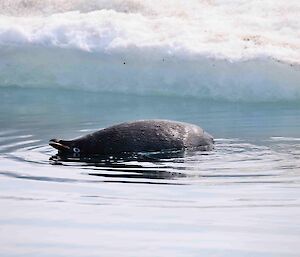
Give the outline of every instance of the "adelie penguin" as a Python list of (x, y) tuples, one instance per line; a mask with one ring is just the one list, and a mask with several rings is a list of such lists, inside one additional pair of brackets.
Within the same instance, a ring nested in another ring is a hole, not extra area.
[(156, 152), (163, 151), (173, 151), (189, 149), (193, 149), (205, 151), (213, 149), (214, 141), (212, 136), (196, 125), (180, 122), (165, 120), (140, 120), (142, 121), (127, 122), (112, 126), (72, 140), (51, 139), (49, 145), (57, 149), (59, 155), (74, 155), (79, 156), (102, 155), (119, 155), (123, 153)]

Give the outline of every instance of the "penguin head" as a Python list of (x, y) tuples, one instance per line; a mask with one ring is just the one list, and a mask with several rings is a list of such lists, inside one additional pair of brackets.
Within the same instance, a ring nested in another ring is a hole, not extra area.
[(83, 151), (82, 147), (80, 143), (73, 140), (64, 140), (56, 139), (52, 139), (49, 141), (49, 145), (56, 149), (57, 149), (59, 154), (67, 155), (80, 156), (80, 155)]

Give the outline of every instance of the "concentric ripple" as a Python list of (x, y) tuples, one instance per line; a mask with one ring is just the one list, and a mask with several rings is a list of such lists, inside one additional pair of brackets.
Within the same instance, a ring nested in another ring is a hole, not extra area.
[[(216, 149), (210, 152), (187, 151), (179, 156), (166, 158), (158, 153), (145, 155), (143, 159), (115, 159), (112, 155), (105, 159), (89, 158), (84, 159), (74, 158), (64, 160), (52, 158), (55, 151), (46, 145), (38, 145), (39, 140), (28, 140), (28, 136), (19, 136), (13, 145), (17, 150), (2, 156), (2, 161), (15, 168), (21, 165), (32, 166), (33, 169), (25, 169), (26, 173), (19, 174), (18, 169), (13, 169), (8, 172), (1, 171), (2, 175), (25, 179), (36, 179), (48, 181), (67, 182), (79, 181), (73, 178), (74, 174), (79, 177), (81, 182), (100, 181), (105, 182), (177, 184), (204, 184), (253, 183), (300, 183), (297, 172), (300, 168), (300, 147), (296, 138), (287, 138), (283, 139), (273, 138), (266, 140), (267, 145), (257, 145), (237, 139), (216, 139)], [(2, 148), (6, 149), (13, 144), (7, 140), (7, 145), (2, 143)], [(60, 175), (56, 180), (51, 174), (53, 170)], [(70, 177), (62, 180), (61, 175)], [(38, 175), (33, 171), (38, 167)], [(40, 176), (46, 173), (50, 176)], [(55, 169), (50, 168), (55, 165)]]

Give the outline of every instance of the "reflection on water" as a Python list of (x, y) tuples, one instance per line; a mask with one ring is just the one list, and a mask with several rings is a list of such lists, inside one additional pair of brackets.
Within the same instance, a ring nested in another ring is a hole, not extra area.
[[(300, 216), (300, 134), (300, 110), (297, 103), (260, 104), (208, 102), (187, 98), (146, 97), (32, 89), (0, 88), (0, 202), (3, 207), (0, 213), (0, 252), (5, 256), (116, 256), (197, 256), (256, 256), (299, 256)], [(165, 118), (186, 121), (202, 126), (216, 137), (215, 150), (207, 152), (187, 151), (183, 152), (143, 154), (115, 158), (110, 156), (106, 158), (66, 158), (56, 155), (56, 151), (47, 144), (49, 139), (55, 137), (72, 138), (114, 123), (143, 118)]]
[[(106, 158), (96, 156), (92, 157), (75, 157), (61, 156), (56, 154), (51, 156), (51, 153), (56, 152), (52, 148), (46, 145), (40, 145), (33, 147), (25, 147), (14, 152), (3, 155), (5, 161), (10, 162), (14, 162), (19, 165), (29, 164), (33, 166), (38, 166), (39, 170), (37, 176), (26, 175), (15, 172), (3, 172), (0, 174), (17, 178), (23, 178), (50, 181), (73, 181), (72, 179), (41, 176), (43, 168), (50, 172), (52, 165), (54, 170), (66, 169), (71, 170), (77, 170), (82, 175), (90, 175), (99, 177), (101, 182), (144, 183), (171, 184), (217, 183), (215, 184), (231, 183), (298, 183), (300, 179), (297, 172), (300, 168), (300, 145), (295, 143), (290, 139), (283, 143), (277, 145), (277, 139), (270, 139), (265, 141), (267, 145), (256, 145), (237, 139), (216, 139), (216, 149), (210, 152), (196, 151), (182, 151), (170, 153), (141, 153), (137, 155), (107, 156)], [(87, 181), (90, 179), (86, 178), (79, 181)]]

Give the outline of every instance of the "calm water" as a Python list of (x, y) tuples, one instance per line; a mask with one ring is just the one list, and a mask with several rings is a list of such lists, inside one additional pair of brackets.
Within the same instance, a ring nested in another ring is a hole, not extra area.
[[(234, 103), (205, 101), (186, 97), (145, 96), (96, 93), (87, 93), (79, 91), (1, 87), (0, 92), (0, 226), (0, 256), (37, 256), (42, 257), (55, 256), (129, 256), (174, 256), (246, 256), (281, 257), (300, 256), (300, 103), (277, 102), (273, 103)], [(188, 153), (180, 158), (139, 162), (135, 161), (125, 162), (108, 160), (100, 163), (63, 162), (55, 163), (48, 159), (57, 152), (47, 145), (48, 141), (52, 137), (72, 138), (118, 122), (149, 118), (165, 118), (199, 124), (216, 138), (216, 150), (205, 153), (198, 152)]]

